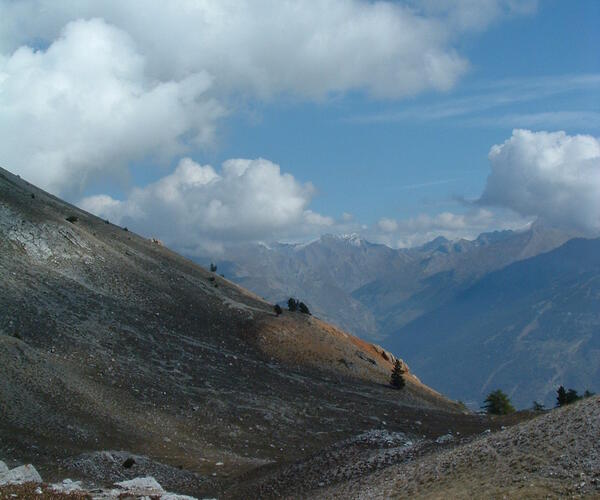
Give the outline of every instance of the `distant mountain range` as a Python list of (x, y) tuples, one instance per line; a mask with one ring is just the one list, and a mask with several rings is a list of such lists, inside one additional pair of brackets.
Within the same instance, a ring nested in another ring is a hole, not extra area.
[[(220, 272), (270, 301), (284, 303), (290, 295), (302, 299), (315, 314), (353, 333), (401, 353), (427, 383), (452, 396), (479, 405), (488, 391), (500, 387), (510, 392), (517, 406), (528, 406), (535, 398), (551, 405), (556, 385), (563, 384), (581, 389), (599, 387), (600, 352), (594, 350), (600, 336), (600, 297), (594, 294), (594, 282), (588, 282), (585, 270), (593, 271), (595, 265), (591, 255), (583, 250), (585, 240), (571, 240), (575, 235), (536, 222), (527, 230), (484, 233), (474, 240), (450, 241), (441, 237), (417, 248), (395, 249), (366, 241), (355, 235), (326, 235), (308, 244), (247, 245), (228, 250), (226, 259), (217, 262)], [(582, 269), (568, 282), (566, 274), (557, 281), (549, 263), (543, 270), (549, 280), (528, 281), (540, 264), (567, 250)], [(575, 366), (582, 360), (573, 354), (551, 363), (566, 348), (563, 333), (567, 329), (571, 339), (591, 338), (580, 346), (589, 350), (586, 366)], [(485, 339), (500, 338), (507, 328), (518, 328), (530, 325), (530, 331), (503, 351), (486, 350), (491, 344)], [(584, 310), (577, 312), (568, 309), (573, 305), (566, 295), (575, 291), (588, 293), (589, 300), (578, 302)], [(493, 310), (479, 295), (484, 288), (495, 305)], [(531, 291), (518, 305), (514, 302), (515, 292)], [(492, 281), (505, 273), (514, 273), (517, 268), (519, 273), (498, 282)], [(448, 363), (449, 354), (460, 355), (461, 363)], [(535, 345), (530, 342), (537, 334), (542, 338)], [(511, 358), (510, 370), (501, 366)], [(452, 377), (441, 367), (445, 362)]]
[(582, 390), (587, 389), (598, 390), (600, 383), (600, 240), (573, 239), (554, 250), (513, 264), (486, 275), (471, 286), (457, 294), (441, 306), (408, 323), (385, 343), (391, 349), (402, 349), (403, 354), (425, 381), (454, 398), (467, 397), (481, 402), (490, 391), (502, 387), (519, 407), (530, 406), (534, 399), (549, 405), (555, 404), (556, 390), (560, 384)]

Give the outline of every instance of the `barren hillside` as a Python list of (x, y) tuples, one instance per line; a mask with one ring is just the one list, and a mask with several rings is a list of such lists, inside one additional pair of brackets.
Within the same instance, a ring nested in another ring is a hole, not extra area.
[(594, 397), (551, 412), (497, 433), (485, 433), (478, 438), (457, 446), (452, 439), (446, 443), (438, 443), (439, 449), (412, 459), (408, 453), (399, 456), (395, 464), (367, 475), (356, 474), (352, 479), (328, 488), (322, 488), (311, 495), (317, 498), (499, 498), (599, 498), (600, 492), (600, 398)]
[[(148, 240), (58, 200), (5, 171), (0, 173), (0, 457), (9, 463), (33, 462), (48, 479), (69, 475), (103, 483), (145, 472), (141, 465), (130, 470), (108, 462), (104, 450), (117, 450), (140, 457), (136, 463), (166, 467), (160, 483), (171, 490), (212, 495), (236, 483), (238, 475), (265, 465), (294, 461), (315, 452), (321, 447), (374, 428), (409, 428), (425, 409), (436, 418), (420, 417), (424, 423), (419, 432), (433, 435), (457, 420), (459, 406), (421, 384), (409, 373), (407, 389), (398, 392), (386, 386), (394, 356), (307, 315), (285, 312), (277, 318), (271, 305), (243, 289), (173, 253), (156, 241)], [(477, 417), (465, 417), (477, 429), (482, 425)]]

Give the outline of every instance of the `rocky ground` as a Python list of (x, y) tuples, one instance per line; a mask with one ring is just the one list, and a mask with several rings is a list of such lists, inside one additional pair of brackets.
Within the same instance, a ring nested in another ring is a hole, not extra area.
[(66, 479), (56, 483), (45, 483), (33, 465), (27, 464), (9, 470), (4, 462), (0, 461), (0, 499), (29, 499), (33, 498), (60, 499), (68, 498), (73, 499), (113, 500), (128, 498), (171, 500), (194, 500), (193, 497), (166, 492), (156, 479), (150, 476), (142, 477), (137, 477), (127, 480), (116, 482), (109, 488), (86, 487), (81, 481), (74, 481)]
[[(356, 474), (332, 485), (317, 489), (309, 496), (317, 498), (556, 498), (600, 498), (600, 397), (592, 397), (569, 406), (555, 410), (531, 420), (495, 433), (485, 433), (480, 437), (467, 439), (465, 443), (455, 439), (443, 444), (442, 449), (430, 448), (424, 455), (418, 450), (414, 453), (396, 453), (395, 464), (366, 474)], [(359, 457), (358, 464), (353, 462), (352, 467), (363, 467)]]

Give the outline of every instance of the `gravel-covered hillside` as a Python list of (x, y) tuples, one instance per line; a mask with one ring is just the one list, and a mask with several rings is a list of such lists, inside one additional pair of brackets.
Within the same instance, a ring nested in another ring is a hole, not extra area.
[(366, 475), (359, 475), (329, 488), (322, 488), (312, 496), (316, 498), (359, 498), (363, 499), (416, 498), (600, 498), (600, 398), (595, 396), (499, 432), (488, 433), (466, 444), (453, 445), (452, 440), (445, 448), (414, 459), (404, 456), (396, 464)]
[[(307, 456), (328, 444), (374, 428), (390, 427), (401, 432), (424, 411), (436, 411), (437, 419), (429, 421), (423, 432), (434, 434), (461, 415), (459, 406), (422, 385), (409, 371), (407, 389), (397, 392), (387, 385), (394, 357), (380, 348), (361, 341), (310, 316), (285, 311), (279, 318), (269, 303), (168, 250), (157, 241), (146, 239), (58, 200), (5, 171), (0, 172), (0, 456), (11, 466), (32, 462), (49, 481), (69, 476), (101, 483), (141, 476), (145, 469), (169, 471), (160, 483), (171, 491), (213, 495), (236, 483), (240, 474)], [(99, 461), (105, 451), (142, 457), (131, 470)]]

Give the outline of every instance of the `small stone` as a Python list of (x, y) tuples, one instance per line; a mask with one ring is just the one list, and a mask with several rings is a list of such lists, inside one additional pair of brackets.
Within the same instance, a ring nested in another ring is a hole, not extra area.
[(454, 440), (454, 436), (452, 434), (448, 433), (437, 438), (436, 441), (437, 444), (444, 444), (450, 442)]

